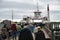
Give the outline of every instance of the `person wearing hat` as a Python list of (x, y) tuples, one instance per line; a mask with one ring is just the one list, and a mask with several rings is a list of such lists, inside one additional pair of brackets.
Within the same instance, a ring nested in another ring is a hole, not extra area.
[(45, 36), (43, 30), (42, 32), (42, 27), (39, 25), (37, 25), (37, 32), (35, 34), (35, 40), (45, 40)]

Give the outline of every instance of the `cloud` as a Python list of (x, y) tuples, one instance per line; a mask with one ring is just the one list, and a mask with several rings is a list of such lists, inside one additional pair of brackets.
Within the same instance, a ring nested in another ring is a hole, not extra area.
[[(13, 9), (13, 13), (14, 19), (21, 19), (25, 16), (23, 15), (31, 16), (32, 15), (33, 17), (34, 13), (30, 11), (33, 11), (31, 10), (25, 10), (27, 11), (20, 9)], [(3, 9), (1, 10), (0, 8), (1, 11), (0, 12), (1, 14), (0, 15), (1, 19), (11, 19), (12, 17), (12, 9)], [(3, 10), (4, 10), (4, 11), (3, 12)]]
[(60, 10), (56, 10), (54, 11), (50, 11), (50, 17), (51, 21), (54, 20), (60, 20)]
[(60, 5), (56, 6), (58, 5), (50, 5), (50, 10), (60, 10)]
[[(12, 2), (5, 2), (0, 4), (0, 8), (15, 8), (26, 9), (36, 9), (36, 5), (24, 3), (20, 3)], [(43, 9), (42, 6), (39, 6), (40, 9)]]
[[(23, 17), (25, 15), (29, 15), (27, 16), (32, 15), (34, 15), (34, 13), (32, 12), (36, 11), (36, 7), (37, 3), (36, 5), (37, 0), (0, 0), (0, 14), (1, 12), (0, 17), (1, 18), (11, 19), (11, 12), (12, 14), (11, 10), (13, 9), (14, 13), (14, 19), (19, 19)], [(50, 11), (50, 16), (51, 20), (60, 20), (59, 18), (60, 16), (60, 0), (38, 0), (39, 2), (38, 1), (39, 5), (39, 10), (42, 11), (42, 15), (45, 16), (47, 16), (47, 4), (49, 4), (50, 9), (49, 7)], [(8, 18), (8, 16), (9, 16), (9, 17)]]

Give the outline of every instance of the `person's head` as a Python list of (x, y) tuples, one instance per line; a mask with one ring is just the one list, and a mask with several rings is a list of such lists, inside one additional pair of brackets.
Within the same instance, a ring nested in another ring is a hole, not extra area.
[(40, 26), (42, 28), (46, 25), (42, 23), (38, 23), (37, 26)]
[(27, 23), (26, 23), (24, 24), (24, 28), (26, 28), (30, 25)]
[(37, 23), (34, 23), (33, 26), (36, 27), (37, 25)]
[(42, 29), (41, 26), (38, 26), (37, 29), (39, 31)]
[(41, 24), (37, 24), (36, 28), (37, 27), (38, 27), (42, 28)]

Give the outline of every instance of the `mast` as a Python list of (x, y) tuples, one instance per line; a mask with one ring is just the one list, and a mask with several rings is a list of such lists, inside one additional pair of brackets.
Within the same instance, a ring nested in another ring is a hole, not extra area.
[(38, 0), (37, 1), (37, 11), (39, 11)]
[(50, 21), (49, 9), (49, 4), (47, 4), (47, 9), (48, 17), (48, 21)]

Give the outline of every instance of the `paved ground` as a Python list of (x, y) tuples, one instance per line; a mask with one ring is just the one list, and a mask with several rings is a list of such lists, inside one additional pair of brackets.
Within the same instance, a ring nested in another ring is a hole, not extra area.
[[(15, 39), (13, 40), (19, 40), (18, 39), (18, 35), (16, 38), (17, 39)], [(12, 38), (11, 36), (10, 40), (12, 40), (14, 39)], [(8, 40), (7, 38), (6, 40)]]
[[(12, 40), (14, 39), (11, 37), (10, 38), (6, 38), (5, 40)], [(2, 37), (0, 35), (0, 40), (4, 40)], [(18, 40), (18, 36), (17, 35), (16, 39), (13, 40)]]

